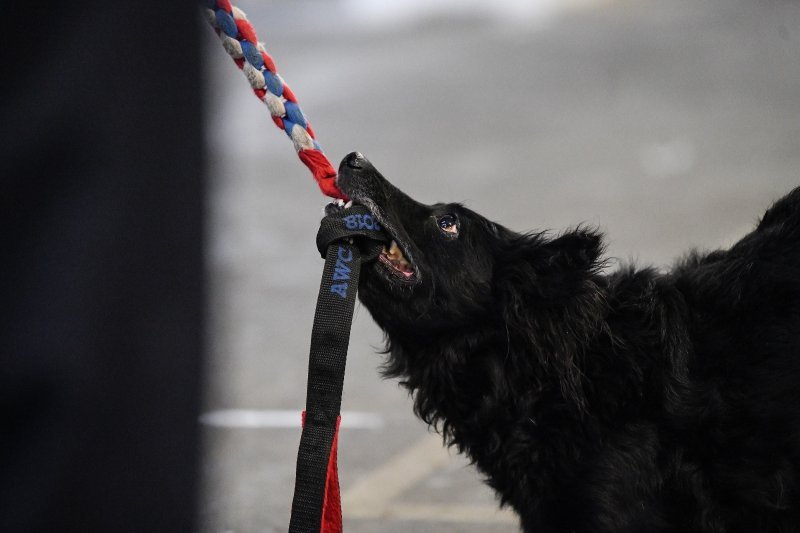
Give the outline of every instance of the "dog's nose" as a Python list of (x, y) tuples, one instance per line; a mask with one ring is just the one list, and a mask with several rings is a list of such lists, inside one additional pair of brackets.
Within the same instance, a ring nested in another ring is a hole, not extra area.
[(353, 169), (363, 169), (366, 161), (364, 157), (361, 153), (357, 152), (352, 152), (346, 156), (345, 161), (347, 166)]

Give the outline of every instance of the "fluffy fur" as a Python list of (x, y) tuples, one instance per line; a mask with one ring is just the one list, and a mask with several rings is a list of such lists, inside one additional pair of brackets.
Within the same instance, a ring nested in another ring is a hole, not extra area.
[[(421, 205), (390, 185), (365, 158), (353, 153), (341, 164), (339, 186), (373, 211), (413, 265), (413, 276), (399, 276), (385, 260), (364, 269), (359, 297), (387, 335), (387, 375), (399, 378), (413, 395), (416, 413), (475, 463), (502, 500), (519, 514), (523, 530), (530, 532), (800, 532), (800, 188), (796, 189), (766, 212), (755, 230), (729, 249), (706, 254), (691, 253), (669, 273), (630, 267), (605, 275), (601, 234), (584, 226), (552, 238), (544, 233), (518, 234), (493, 223), (458, 204)], [(458, 235), (442, 230), (444, 215), (456, 217)]]

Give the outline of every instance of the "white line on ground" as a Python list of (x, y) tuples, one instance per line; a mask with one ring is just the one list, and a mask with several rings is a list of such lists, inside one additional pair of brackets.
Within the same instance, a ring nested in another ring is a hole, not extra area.
[[(225, 410), (215, 410), (202, 414), (199, 419), (202, 424), (214, 427), (255, 429), (266, 428), (301, 428), (301, 411), (291, 410), (259, 410), (237, 409), (227, 409)], [(375, 413), (352, 411), (342, 411), (341, 416), (341, 429), (378, 429), (384, 427), (384, 420), (379, 414)]]

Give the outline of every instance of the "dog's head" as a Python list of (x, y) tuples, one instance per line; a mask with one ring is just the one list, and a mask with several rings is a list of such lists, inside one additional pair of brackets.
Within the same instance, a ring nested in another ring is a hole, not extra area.
[[(549, 241), (540, 234), (517, 234), (456, 203), (423, 204), (414, 200), (387, 181), (375, 167), (359, 153), (351, 153), (341, 162), (337, 184), (354, 201), (369, 208), (392, 238), (392, 244), (386, 247), (376, 262), (365, 269), (360, 286), (360, 297), (380, 326), (389, 333), (434, 333), (438, 330), (461, 328), (488, 319), (504, 319), (497, 313), (518, 312), (518, 300), (544, 279), (546, 271), (561, 268), (560, 277), (566, 276), (576, 268), (586, 268), (596, 260), (600, 250), (599, 237), (591, 232), (574, 232)], [(541, 287), (546, 292), (553, 288)]]
[(417, 331), (433, 324), (444, 326), (460, 322), (490, 297), (493, 262), (490, 254), (475, 252), (489, 250), (504, 229), (459, 204), (423, 204), (414, 200), (389, 183), (366, 158), (356, 152), (345, 157), (339, 168), (338, 185), (352, 200), (365, 206), (376, 216), (392, 240), (374, 264), (364, 270), (360, 287), (360, 297), (380, 325), (388, 331), (412, 327)]

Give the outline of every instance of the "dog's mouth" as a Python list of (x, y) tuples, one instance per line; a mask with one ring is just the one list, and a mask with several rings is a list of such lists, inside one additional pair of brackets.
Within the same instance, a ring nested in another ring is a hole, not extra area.
[(402, 222), (399, 212), (417, 203), (386, 181), (370, 162), (359, 153), (354, 152), (344, 158), (339, 168), (337, 184), (353, 201), (366, 207), (378, 221), (389, 238), (391, 243), (384, 247), (375, 264), (375, 270), (389, 283), (395, 282), (409, 287), (419, 284), (421, 280), (420, 269), (414, 258), (414, 252), (411, 239)]
[(406, 257), (402, 250), (393, 238), (389, 246), (385, 246), (378, 258), (379, 265), (390, 275), (404, 282), (415, 282), (417, 278), (413, 265)]
[[(375, 202), (368, 198), (364, 198), (355, 201), (366, 207), (380, 224), (383, 232), (390, 242), (383, 245), (375, 263), (375, 267), (388, 281), (396, 281), (410, 285), (415, 283), (419, 280), (418, 272), (408, 253), (404, 252), (405, 245), (397, 242), (404, 243), (403, 237), (397, 236), (390, 228), (396, 227), (388, 218)], [(346, 203), (341, 200), (334, 200), (325, 209), (326, 214), (344, 214), (353, 202)]]

